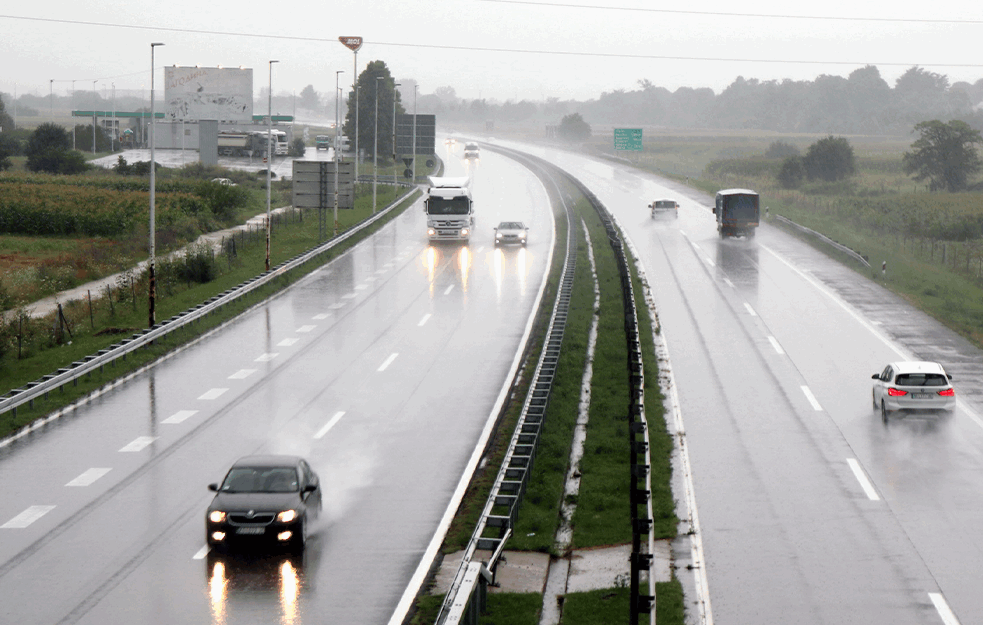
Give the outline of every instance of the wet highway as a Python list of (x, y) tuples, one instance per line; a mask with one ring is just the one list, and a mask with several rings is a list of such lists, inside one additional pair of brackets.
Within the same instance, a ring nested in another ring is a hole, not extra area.
[[(613, 163), (541, 148), (529, 149), (579, 176), (595, 192), (627, 232), (645, 268), (667, 342), (688, 445), (703, 540), (712, 617), (717, 624), (794, 623), (970, 624), (983, 622), (983, 447), (981, 392), (983, 353), (891, 293), (775, 228), (764, 225), (753, 240), (718, 240), (711, 208), (713, 198)], [(953, 415), (896, 416), (885, 426), (871, 405), (871, 376), (891, 360), (922, 359), (942, 362), (953, 377), (960, 404)], [(680, 200), (679, 218), (650, 216), (645, 205), (664, 196)]]
[[(471, 246), (428, 246), (423, 208), (418, 204), (358, 246), (273, 298), (58, 420), (0, 449), (0, 622), (27, 624), (292, 623), (384, 623), (389, 619), (442, 522), (475, 448), (501, 403), (541, 290), (553, 243), (551, 215), (544, 187), (526, 170), (509, 160), (489, 154), (473, 170), (477, 223)], [(216, 557), (204, 547), (204, 511), (212, 495), (205, 486), (220, 480), (235, 458), (254, 453), (287, 453), (305, 456), (321, 477), (325, 507), (303, 557)], [(497, 249), (492, 245), (494, 224), (515, 218), (531, 225), (529, 248)], [(467, 174), (459, 153), (447, 153), (448, 176)]]

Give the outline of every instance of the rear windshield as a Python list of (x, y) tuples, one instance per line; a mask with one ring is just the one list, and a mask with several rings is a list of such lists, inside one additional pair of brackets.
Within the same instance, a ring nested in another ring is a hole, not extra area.
[(926, 374), (918, 373), (916, 374), (899, 374), (896, 378), (896, 384), (900, 386), (924, 386), (931, 387), (946, 386), (948, 382), (947, 377), (941, 374), (930, 373)]
[(665, 200), (655, 201), (655, 208), (675, 208), (676, 203), (673, 201)]

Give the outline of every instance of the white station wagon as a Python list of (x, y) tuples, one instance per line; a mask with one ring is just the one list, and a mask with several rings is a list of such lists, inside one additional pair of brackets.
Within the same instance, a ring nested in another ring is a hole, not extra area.
[(890, 412), (906, 410), (951, 410), (955, 408), (956, 400), (950, 377), (940, 363), (921, 361), (902, 361), (888, 364), (883, 371), (872, 376), (874, 382), (872, 392), (873, 407), (880, 410), (882, 418), (886, 423)]

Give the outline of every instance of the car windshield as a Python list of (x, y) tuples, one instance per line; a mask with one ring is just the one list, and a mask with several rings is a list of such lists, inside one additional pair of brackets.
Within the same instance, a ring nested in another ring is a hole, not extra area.
[(276, 493), (295, 492), (299, 490), (299, 484), (296, 470), (292, 467), (234, 467), (227, 475), (221, 487), (221, 492), (234, 493)]
[(896, 384), (900, 386), (928, 386), (932, 387), (939, 386), (946, 386), (948, 381), (945, 375), (933, 373), (924, 374), (922, 373), (913, 373), (911, 374), (899, 374), (896, 379)]
[(427, 201), (427, 213), (431, 215), (467, 215), (469, 212), (469, 201), (467, 197), (445, 198), (431, 196)]
[(503, 222), (499, 224), (498, 229), (503, 230), (523, 229), (523, 225), (518, 222)]
[(660, 201), (656, 201), (655, 206), (658, 208), (675, 208), (675, 202), (668, 200), (662, 200)]

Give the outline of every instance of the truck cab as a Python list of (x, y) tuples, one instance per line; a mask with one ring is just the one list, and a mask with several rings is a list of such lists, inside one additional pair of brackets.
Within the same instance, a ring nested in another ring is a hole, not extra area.
[(713, 212), (716, 217), (718, 234), (721, 239), (731, 236), (741, 236), (752, 238), (759, 223), (759, 196), (754, 190), (734, 188), (722, 190), (717, 193)]
[(430, 241), (468, 241), (473, 230), (474, 222), (473, 202), (471, 196), (470, 177), (441, 177), (429, 176), (430, 184), (424, 204), (424, 211), (427, 216), (428, 237)]

